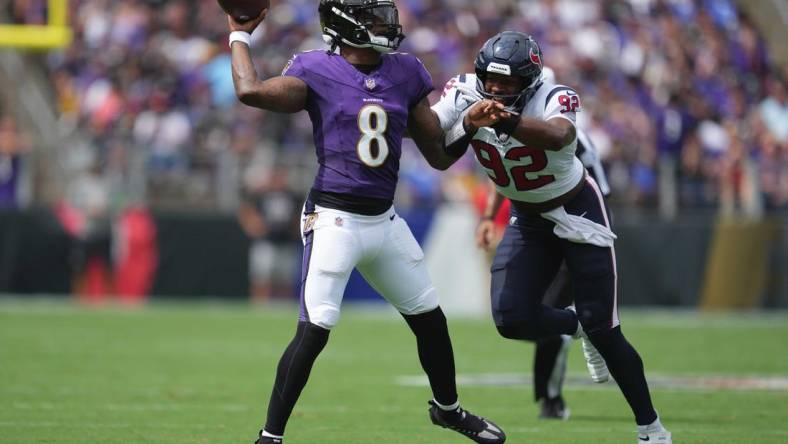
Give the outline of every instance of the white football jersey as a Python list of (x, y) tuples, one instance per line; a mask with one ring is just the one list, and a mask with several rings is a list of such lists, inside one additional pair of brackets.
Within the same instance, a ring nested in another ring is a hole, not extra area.
[[(548, 151), (527, 147), (527, 141), (519, 141), (506, 136), (499, 138), (493, 129), (485, 127), (478, 130), (471, 143), (478, 162), (486, 171), (500, 193), (510, 199), (531, 203), (542, 203), (558, 197), (572, 190), (583, 179), (584, 165), (575, 155), (577, 138), (558, 151)], [(576, 92), (571, 88), (545, 81), (526, 105), (522, 115), (545, 121), (555, 118), (562, 118), (576, 124), (576, 112), (580, 111), (580, 100)], [(476, 87), (476, 74), (464, 74), (453, 78), (447, 83), (441, 98), (432, 108), (438, 116), (442, 127), (446, 132), (464, 115), (464, 111), (471, 105), (463, 96), (463, 91), (473, 91)]]

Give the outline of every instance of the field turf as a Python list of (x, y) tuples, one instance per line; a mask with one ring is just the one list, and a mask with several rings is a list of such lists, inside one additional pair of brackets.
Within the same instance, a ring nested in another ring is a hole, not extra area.
[[(295, 307), (251, 307), (241, 304), (155, 304), (135, 309), (108, 308), (88, 309), (64, 302), (0, 299), (0, 443), (72, 443), (251, 444), (263, 420), (277, 360), (295, 330)], [(677, 444), (788, 444), (788, 314), (703, 315), (695, 312), (622, 311), (624, 331), (643, 356), (649, 377), (665, 382), (652, 390), (655, 403)], [(427, 415), (428, 387), (400, 382), (421, 376), (413, 338), (402, 319), (387, 309), (370, 310), (348, 307), (319, 360), (289, 424), (286, 444), (374, 443), (379, 444), (428, 443), (471, 443), (455, 433), (432, 426)], [(461, 402), (471, 410), (493, 419), (507, 431), (509, 443), (561, 444), (565, 443), (634, 444), (634, 424), (625, 401), (613, 385), (597, 387), (585, 383), (585, 369), (579, 344), (573, 344), (566, 397), (573, 414), (568, 422), (539, 421), (530, 386), (520, 383), (498, 385), (477, 383), (484, 374), (518, 375), (527, 382), (534, 346), (500, 339), (488, 319), (449, 318), (459, 374), (470, 383), (460, 387)], [(771, 389), (742, 389), (732, 378), (725, 388), (669, 384), (672, 378), (722, 377), (770, 378)]]

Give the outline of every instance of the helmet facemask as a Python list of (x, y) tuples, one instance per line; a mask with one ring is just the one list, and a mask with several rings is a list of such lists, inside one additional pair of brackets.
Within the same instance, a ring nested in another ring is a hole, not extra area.
[[(501, 103), (505, 106), (504, 110), (510, 114), (519, 115), (522, 113), (527, 103), (542, 83), (542, 79), (538, 76), (534, 78), (517, 94), (496, 94), (487, 91), (485, 86), (486, 80), (486, 74), (483, 75), (477, 74), (477, 80), (476, 89), (483, 98), (493, 100)], [(526, 83), (529, 80), (521, 76)]]
[[(387, 53), (396, 50), (405, 37), (398, 19), (398, 11), (393, 1), (389, 0), (379, 0), (362, 2), (358, 5), (341, 4), (337, 2), (327, 2), (321, 3), (321, 19), (325, 41), (333, 46), (341, 43), (358, 48), (371, 48), (382, 53)], [(329, 9), (325, 12), (323, 8)]]

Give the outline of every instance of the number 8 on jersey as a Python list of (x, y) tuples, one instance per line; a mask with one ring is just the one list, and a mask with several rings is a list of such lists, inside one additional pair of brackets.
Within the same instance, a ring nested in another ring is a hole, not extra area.
[(385, 161), (389, 154), (389, 148), (385, 136), (388, 125), (388, 116), (385, 110), (379, 105), (372, 104), (364, 106), (359, 112), (358, 117), (358, 126), (362, 135), (357, 144), (357, 152), (360, 159), (365, 165), (375, 168), (381, 166)]

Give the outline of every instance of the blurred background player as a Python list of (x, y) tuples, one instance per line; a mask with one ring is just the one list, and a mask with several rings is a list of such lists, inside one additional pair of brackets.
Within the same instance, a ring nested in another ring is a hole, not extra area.
[(300, 199), (289, 189), (287, 171), (284, 167), (278, 167), (268, 174), (247, 177), (242, 199), (238, 211), (239, 222), (244, 231), (252, 240), (249, 255), (250, 296), (253, 301), (264, 303), (273, 298), (281, 299), (291, 297), (296, 265), (296, 244), (299, 240), (298, 223), (300, 216)]
[[(533, 367), (533, 383), (535, 400), (539, 403), (540, 410), (539, 417), (545, 419), (569, 419), (570, 411), (567, 407), (562, 393), (569, 350), (572, 338), (570, 335), (556, 335), (536, 340)], [(481, 220), (476, 231), (476, 240), (479, 247), (492, 252), (499, 242), (504, 228), (509, 223), (510, 211), (510, 202), (506, 198), (496, 197), (493, 188), (484, 198), (481, 210)], [(575, 155), (580, 159), (589, 175), (594, 178), (604, 197), (610, 196), (610, 189), (604, 169), (596, 150), (587, 134), (582, 129), (577, 128), (577, 147)], [(544, 304), (557, 308), (565, 308), (573, 303), (571, 283), (565, 261), (560, 267), (556, 277), (544, 296)], [(553, 70), (545, 66), (542, 73), (545, 82), (556, 84)], [(503, 199), (497, 214), (493, 207), (497, 199)], [(605, 382), (608, 378), (604, 378), (596, 382)]]
[[(447, 133), (471, 144), (480, 165), (486, 169), (498, 192), (490, 205), (491, 215), (498, 211), (503, 195), (512, 201), (512, 217), (493, 261), (491, 291), (493, 318), (500, 334), (508, 339), (535, 340), (560, 334), (580, 337), (590, 373), (595, 382), (606, 380), (609, 372), (613, 375), (633, 411), (638, 427), (638, 443), (671, 443), (671, 435), (662, 425), (652, 404), (641, 358), (622, 334), (618, 317), (616, 264), (613, 243), (617, 236), (611, 231), (607, 207), (596, 182), (586, 174), (583, 165), (575, 155), (577, 142), (575, 123), (581, 104), (578, 94), (571, 88), (544, 81), (542, 53), (535, 39), (523, 33), (507, 31), (494, 36), (483, 45), (475, 61), (476, 74), (464, 74), (450, 80), (440, 102), (432, 107)], [(543, 304), (544, 295), (565, 260), (572, 282), (576, 309), (557, 309)], [(498, 122), (483, 128), (475, 127), (464, 95), (479, 98), (481, 103), (493, 103), (500, 112)]]
[(4, 113), (0, 107), (0, 210), (12, 210), (19, 207), (20, 191), (23, 185), (21, 163), (21, 158), (28, 149), (29, 142), (19, 130), (12, 116)]
[(400, 312), (417, 338), (418, 354), (433, 391), (428, 414), (435, 425), (452, 429), (479, 443), (503, 443), (506, 435), (496, 425), (461, 408), (457, 397), (453, 352), (446, 322), (423, 260), (423, 252), (406, 224), (393, 209), (403, 133), (407, 130), (429, 161), (436, 168), (447, 168), (452, 158), (443, 152), (443, 132), (430, 110), (427, 96), (433, 89), (431, 78), (417, 57), (394, 52), (404, 37), (394, 2), (383, 0), (320, 0), (319, 9), (323, 34), (331, 49), (308, 51), (295, 55), (286, 66), (282, 76), (259, 80), (249, 52), (250, 34), (264, 19), (267, 9), (252, 21), (241, 24), (229, 17), (232, 70), (236, 94), (245, 105), (291, 114), (306, 109), (312, 120), (319, 170), (306, 202), (301, 226), (304, 245), (301, 290), (301, 309), (295, 337), (282, 355), (268, 408), (267, 421), (256, 443), (281, 443), (289, 417), (308, 378), (314, 361), (327, 343), (330, 330), (339, 322), (341, 300), (351, 272), (356, 267), (370, 284)]

